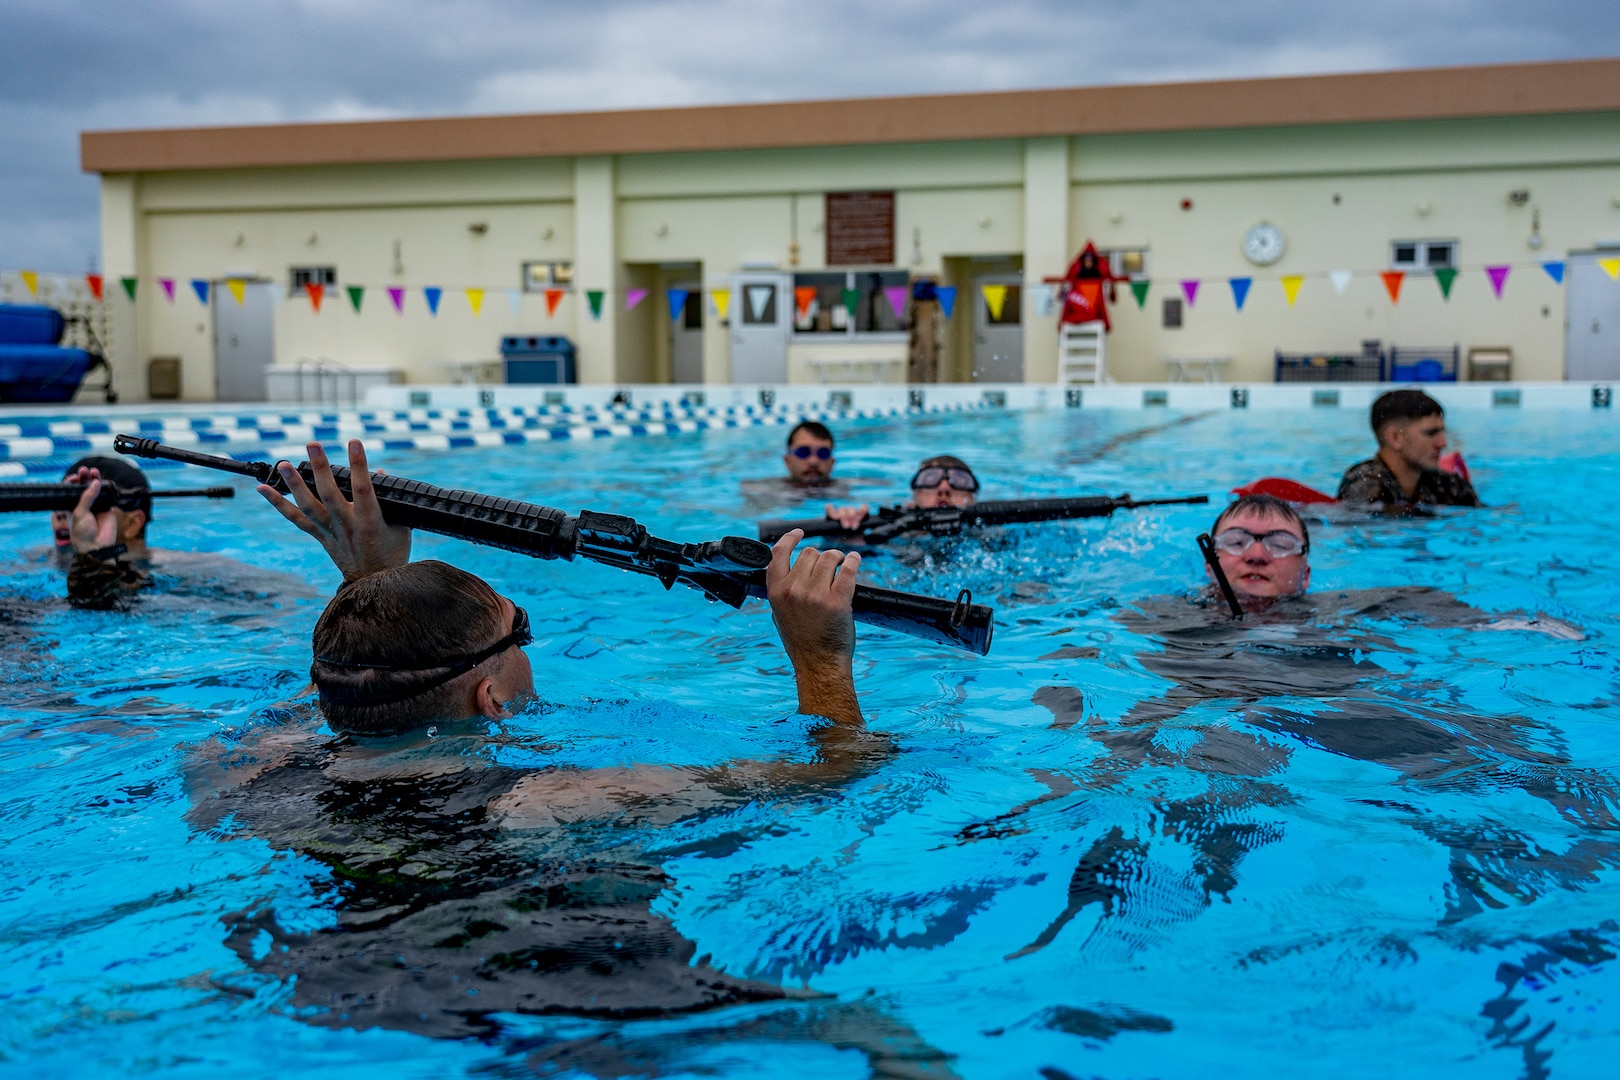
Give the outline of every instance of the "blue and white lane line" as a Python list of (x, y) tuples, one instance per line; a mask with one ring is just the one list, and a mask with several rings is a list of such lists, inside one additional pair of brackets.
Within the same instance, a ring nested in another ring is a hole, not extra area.
[[(443, 451), (558, 441), (682, 434), (707, 430), (791, 425), (806, 419), (834, 422), (895, 417), (914, 412), (967, 412), (966, 406), (931, 409), (795, 410), (781, 411), (709, 410), (713, 416), (625, 422), (625, 413), (573, 411), (572, 415), (549, 417), (493, 417), (506, 421), (494, 427), (484, 415), (462, 427), (457, 421), (380, 419), (383, 414), (372, 414), (374, 422), (363, 422), (359, 413), (349, 422), (285, 424), (286, 420), (304, 418), (285, 414), (233, 415), (230, 420), (262, 419), (282, 426), (195, 425), (192, 420), (225, 418), (188, 418), (183, 424), (164, 419), (110, 423), (119, 430), (159, 438), (171, 445), (204, 450), (247, 461), (303, 457), (305, 443), (318, 442), (338, 448), (350, 438), (367, 438), (376, 451)], [(61, 475), (71, 460), (89, 453), (112, 452), (114, 433), (110, 431), (0, 438), (0, 478)], [(449, 422), (458, 426), (434, 429)]]

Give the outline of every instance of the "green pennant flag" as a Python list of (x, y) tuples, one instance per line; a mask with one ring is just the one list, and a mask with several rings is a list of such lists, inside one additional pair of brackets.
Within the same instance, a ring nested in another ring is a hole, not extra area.
[(846, 289), (842, 290), (841, 297), (842, 303), (848, 312), (851, 318), (855, 317), (857, 307), (859, 300), (859, 291), (855, 289)]
[(361, 309), (363, 296), (366, 288), (362, 286), (351, 285), (346, 287), (346, 291), (354, 311), (358, 314)]
[(1437, 268), (1434, 272), (1434, 276), (1441, 290), (1443, 299), (1449, 300), (1449, 294), (1454, 281), (1458, 273), (1458, 269), (1447, 267), (1445, 268)]
[(134, 301), (136, 296), (137, 282), (137, 277), (121, 277), (121, 284), (130, 301)]
[(587, 290), (587, 300), (592, 320), (601, 320), (604, 296), (604, 290)]
[(1150, 284), (1150, 280), (1131, 280), (1130, 287), (1132, 292), (1140, 309), (1144, 307)]

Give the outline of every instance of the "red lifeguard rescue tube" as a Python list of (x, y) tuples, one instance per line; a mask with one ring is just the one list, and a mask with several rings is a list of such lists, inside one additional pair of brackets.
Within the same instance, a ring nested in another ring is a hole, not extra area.
[(1279, 477), (1266, 477), (1237, 488), (1232, 489), (1232, 495), (1241, 496), (1261, 494), (1273, 496), (1288, 502), (1307, 505), (1338, 502), (1334, 497), (1293, 480)]

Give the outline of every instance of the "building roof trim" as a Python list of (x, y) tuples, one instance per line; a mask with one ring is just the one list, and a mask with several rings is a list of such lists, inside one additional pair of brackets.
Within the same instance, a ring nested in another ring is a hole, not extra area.
[(81, 132), (81, 161), (84, 172), (121, 173), (743, 150), (1096, 135), (1620, 111), (1620, 59), (1409, 70), (1356, 74), (617, 111), (94, 132)]

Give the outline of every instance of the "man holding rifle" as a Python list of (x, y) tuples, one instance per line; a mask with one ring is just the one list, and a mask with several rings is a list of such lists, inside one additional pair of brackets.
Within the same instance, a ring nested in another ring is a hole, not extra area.
[[(152, 582), (147, 569), (151, 554), (146, 541), (146, 529), (151, 517), (151, 489), (143, 472), (125, 460), (104, 456), (92, 456), (77, 460), (66, 472), (63, 483), (84, 485), (85, 489), (73, 511), (54, 511), (50, 520), (58, 553), (72, 552), (68, 572), (68, 599), (78, 607), (109, 607)], [(113, 483), (127, 502), (122, 506), (116, 504), (98, 512), (93, 507), (104, 482)]]

